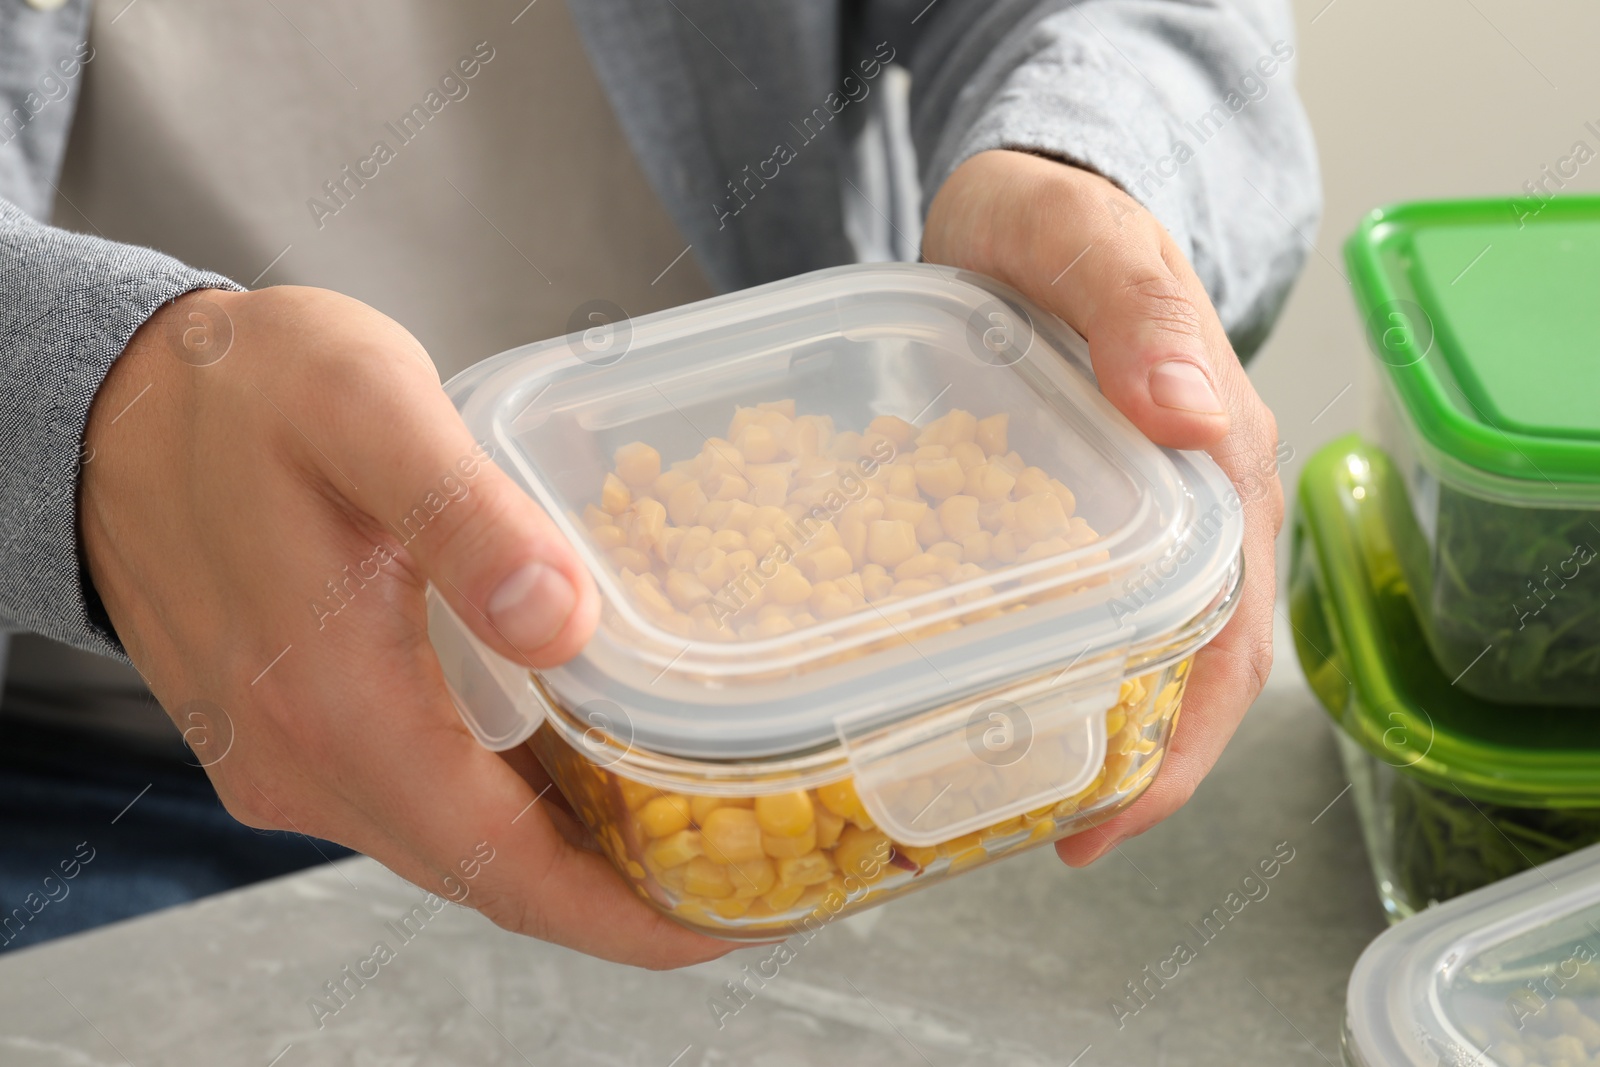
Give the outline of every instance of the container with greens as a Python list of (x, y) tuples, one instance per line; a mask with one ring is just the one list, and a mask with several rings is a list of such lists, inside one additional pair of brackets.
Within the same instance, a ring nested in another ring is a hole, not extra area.
[(1374, 211), (1345, 246), (1351, 281), (1383, 379), (1374, 432), (1405, 480), (1386, 510), (1423, 633), (1444, 672), (1470, 694), (1522, 707), (1531, 704), (1600, 706), (1600, 358), (1600, 196), (1549, 200), (1537, 213), (1513, 212), (1505, 199), (1410, 204)]
[(1290, 607), (1297, 650), (1310, 684), (1336, 724), (1335, 731), (1384, 906), (1394, 920), (1600, 840), (1600, 719), (1570, 709), (1490, 703), (1463, 692), (1431, 656), (1387, 515), (1405, 483), (1384, 453), (1351, 435), (1329, 445), (1310, 460), (1300, 481), (1291, 542)]

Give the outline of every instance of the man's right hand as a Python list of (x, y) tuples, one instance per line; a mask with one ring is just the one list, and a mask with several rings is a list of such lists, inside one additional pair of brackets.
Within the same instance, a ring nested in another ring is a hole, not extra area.
[(91, 409), (80, 505), (80, 533), (90, 577), (129, 656), (198, 753), (229, 812), (248, 825), (324, 837), (364, 852), (428, 891), (472, 905), (501, 926), (616, 961), (661, 968), (712, 959), (735, 947), (683, 929), (646, 905), (584, 840), (584, 831), (540, 790), (549, 782), (525, 750), (503, 759), (476, 743), (453, 708), (427, 635), (423, 592), (430, 581), (481, 640), (511, 659), (540, 668), (572, 658), (593, 632), (600, 604), (590, 576), (549, 519), (481, 450), (458, 417), (421, 345), (395, 322), (356, 301), (322, 290), (283, 287), (248, 293), (201, 291), (176, 299), (142, 327), (113, 367)]

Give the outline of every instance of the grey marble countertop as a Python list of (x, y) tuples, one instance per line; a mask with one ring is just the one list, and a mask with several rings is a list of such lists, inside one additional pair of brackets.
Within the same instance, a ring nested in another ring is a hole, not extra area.
[[(447, 908), (406, 942), (389, 927), (423, 895), (370, 860), (350, 860), (43, 945), (0, 958), (0, 1063), (12, 1067), (397, 1065), (430, 1064), (643, 1065), (647, 1067), (838, 1065), (1312, 1065), (1336, 1063), (1345, 984), (1355, 958), (1384, 925), (1326, 718), (1302, 682), (1289, 641), (1281, 637), (1274, 676), (1211, 777), (1183, 812), (1086, 871), (1068, 870), (1046, 849), (1010, 859), (792, 941), (793, 957), (720, 1027), (709, 1002), (774, 951), (755, 947), (686, 971), (658, 974), (611, 965), (503, 932), (466, 910)], [(395, 957), (320, 1025), (309, 1003), (383, 940)], [(1276, 848), (1294, 857), (1225, 924), (1199, 925)], [(1126, 984), (1170, 957), (1182, 941), (1193, 956), (1132, 1015)]]

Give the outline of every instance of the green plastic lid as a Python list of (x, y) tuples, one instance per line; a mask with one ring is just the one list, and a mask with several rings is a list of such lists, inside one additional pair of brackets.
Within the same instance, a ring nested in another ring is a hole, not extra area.
[(1600, 717), (1558, 708), (1518, 707), (1478, 700), (1456, 687), (1434, 662), (1414, 612), (1382, 510), (1396, 501), (1404, 508), (1404, 483), (1385, 453), (1352, 435), (1326, 445), (1308, 463), (1300, 479), (1292, 543), (1291, 612), (1300, 659), (1314, 692), (1343, 730), (1376, 757), (1435, 786), (1458, 789), (1471, 799), (1527, 807), (1600, 807)]
[(1437, 451), (1495, 475), (1542, 482), (1600, 483), (1600, 244), (1600, 197), (1568, 197), (1544, 201), (1515, 199), (1421, 202), (1374, 210), (1345, 245), (1352, 283), (1376, 353), (1416, 431)]

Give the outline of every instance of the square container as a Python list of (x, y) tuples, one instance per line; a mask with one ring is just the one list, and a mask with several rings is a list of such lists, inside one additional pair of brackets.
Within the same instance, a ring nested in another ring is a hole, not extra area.
[(506, 352), (461, 374), (446, 387), (470, 429), (557, 522), (594, 574), (605, 606), (595, 639), (568, 665), (531, 673), (485, 650), (436, 597), (429, 622), (449, 686), (468, 725), (492, 749), (528, 743), (619, 870), (650, 903), (687, 925), (729, 938), (771, 939), (1087, 827), (1121, 809), (1152, 782), (1171, 734), (1191, 657), (1231, 616), (1240, 579), (1241, 501), (1208, 456), (1157, 449), (1098, 394), (1083, 342), (1064, 325), (988, 278), (924, 265), (872, 265), (835, 268), (677, 309)]
[(1593, 1063), (1600, 1052), (1600, 848), (1591, 847), (1434, 908), (1383, 933), (1362, 954), (1350, 978), (1342, 1049), (1345, 1063), (1355, 1067), (1576, 1067)]
[(1600, 197), (1572, 197), (1544, 201), (1496, 200), (1418, 203), (1374, 211), (1345, 245), (1352, 284), (1384, 382), (1375, 415), (1377, 440), (1404, 474), (1407, 501), (1394, 500), (1395, 540), (1424, 632), (1442, 669), (1469, 693), (1509, 704), (1600, 705), (1600, 362), (1595, 353), (1600, 318)]
[(1291, 536), (1290, 609), (1298, 655), (1313, 689), (1331, 716), (1383, 904), (1392, 921), (1600, 840), (1600, 720), (1565, 709), (1518, 706), (1514, 711), (1463, 693), (1432, 659), (1410, 598), (1386, 509), (1405, 489), (1396, 468), (1381, 451), (1351, 435), (1328, 445), (1309, 461), (1301, 478)]

